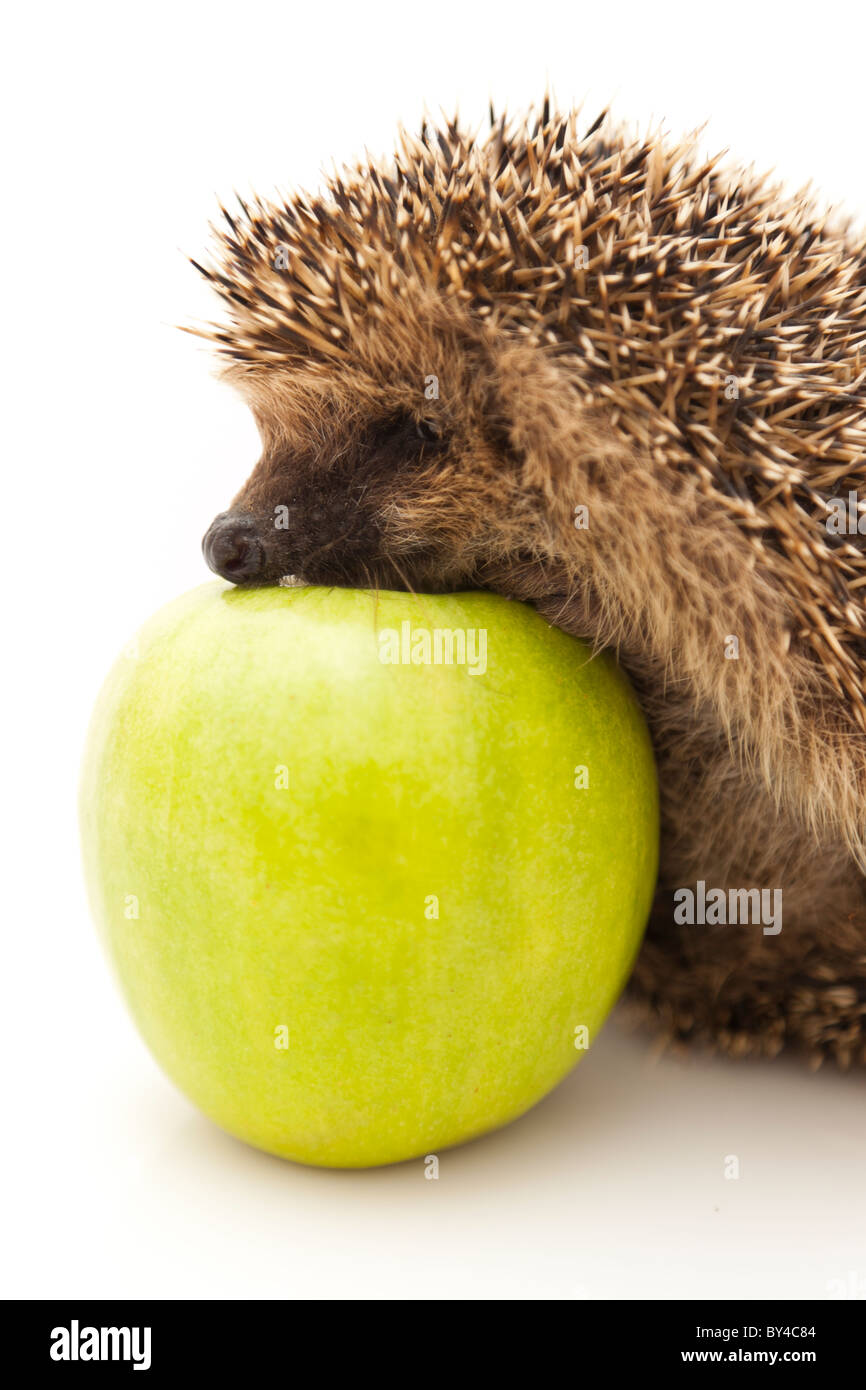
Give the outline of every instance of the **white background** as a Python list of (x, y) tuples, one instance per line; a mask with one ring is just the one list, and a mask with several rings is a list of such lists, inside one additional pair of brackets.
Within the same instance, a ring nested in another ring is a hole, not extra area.
[[(206, 576), (198, 542), (211, 517), (226, 506), (256, 458), (256, 432), (243, 406), (212, 378), (208, 352), (174, 325), (208, 317), (212, 304), (184, 256), (201, 254), (218, 195), (315, 185), (329, 162), (388, 149), (398, 119), (417, 127), (424, 103), (481, 120), (489, 95), (515, 112), (553, 86), (561, 105), (586, 98), (587, 118), (610, 99), (621, 117), (682, 134), (708, 121), (702, 144), (818, 188), (861, 218), (866, 210), (863, 99), (864, 13), (852, 4), (524, 4), (334, 5), (151, 3), (138, 11), (106, 4), (20, 6), (6, 20), (3, 65), (3, 467), (4, 736), (3, 1063), (3, 1294), (7, 1296), (547, 1298), (866, 1296), (864, 1076), (806, 1072), (799, 1064), (654, 1059), (649, 1041), (612, 1023), (585, 1062), (552, 1096), (510, 1129), (442, 1157), (439, 1182), (425, 1181), (421, 1163), (355, 1174), (302, 1169), (248, 1150), (201, 1119), (158, 1071), (135, 1034), (101, 957), (82, 898), (74, 801), (81, 746), (90, 708), (105, 670), (145, 616)], [(725, 1157), (738, 1155), (741, 1178), (725, 1180)]]

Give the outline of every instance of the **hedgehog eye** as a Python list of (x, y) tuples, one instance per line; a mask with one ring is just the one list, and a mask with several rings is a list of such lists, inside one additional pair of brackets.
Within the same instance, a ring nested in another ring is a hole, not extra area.
[(426, 465), (431, 455), (440, 451), (448, 443), (445, 429), (436, 421), (425, 418), (419, 419), (409, 412), (393, 415), (377, 424), (367, 436), (367, 447), (371, 458), (375, 458), (384, 466), (390, 459), (395, 467), (404, 466), (413, 460)]
[(419, 437), (426, 442), (439, 444), (443, 441), (442, 431), (436, 422), (428, 419), (421, 419), (416, 422), (416, 430)]

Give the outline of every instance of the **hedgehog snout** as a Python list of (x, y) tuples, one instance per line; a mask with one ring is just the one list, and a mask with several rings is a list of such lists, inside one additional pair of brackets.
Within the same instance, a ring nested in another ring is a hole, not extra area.
[(230, 513), (223, 513), (216, 517), (203, 538), (202, 548), (205, 559), (210, 569), (222, 577), (234, 583), (250, 582), (260, 576), (265, 564), (265, 549), (257, 533), (255, 522), (250, 518)]

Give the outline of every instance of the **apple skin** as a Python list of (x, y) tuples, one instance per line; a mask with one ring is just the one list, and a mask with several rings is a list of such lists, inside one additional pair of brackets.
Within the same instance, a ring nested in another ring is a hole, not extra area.
[[(81, 819), (86, 878), (95, 918), (136, 1023), (158, 1062), (186, 1095), (221, 1127), (256, 1147), (306, 1164), (361, 1168), (431, 1154), (508, 1123), (548, 1093), (584, 1054), (575, 1044), (583, 1025), (592, 1043), (631, 971), (653, 895), (658, 855), (658, 788), (648, 732), (630, 686), (613, 659), (552, 628), (530, 608), (481, 592), (434, 596), (324, 588), (237, 589), (218, 582), (198, 587), (155, 614), (111, 672), (94, 711), (81, 781)], [(382, 664), (377, 631), (417, 627), (487, 630), (487, 672), (470, 676), (467, 666)], [(577, 766), (588, 768), (588, 787), (575, 788)]]

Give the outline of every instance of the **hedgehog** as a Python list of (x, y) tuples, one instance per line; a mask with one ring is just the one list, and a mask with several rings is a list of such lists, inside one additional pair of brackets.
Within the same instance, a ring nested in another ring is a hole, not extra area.
[[(549, 623), (614, 654), (631, 677), (650, 729), (659, 771), (662, 826), (658, 891), (627, 995), (632, 1017), (655, 1029), (661, 1046), (702, 1045), (734, 1056), (773, 1057), (785, 1049), (845, 1067), (866, 1062), (866, 547), (866, 240), (805, 191), (789, 196), (770, 177), (698, 155), (696, 140), (633, 132), (605, 112), (582, 130), (580, 110), (557, 114), (549, 100), (516, 121), (491, 110), (489, 130), (470, 132), (455, 119), (399, 133), (394, 156), (335, 169), (319, 192), (221, 207), (211, 259), (197, 266), (228, 306), (222, 320), (191, 329), (213, 342), (224, 374), (253, 410), (263, 449), (246, 483), (206, 532), (202, 547), (211, 570), (239, 585), (302, 583), (437, 592), (482, 588), (534, 606)], [(784, 929), (682, 921), (683, 889), (783, 891)]]

